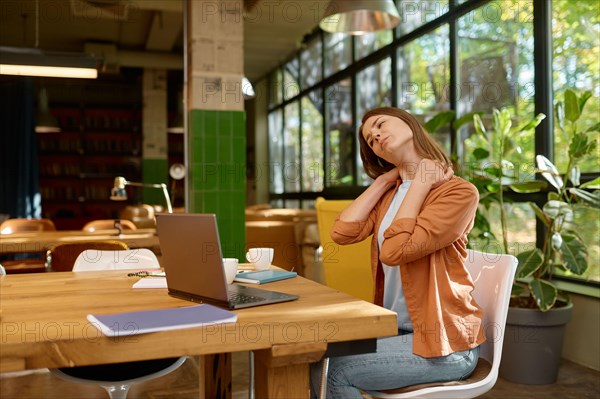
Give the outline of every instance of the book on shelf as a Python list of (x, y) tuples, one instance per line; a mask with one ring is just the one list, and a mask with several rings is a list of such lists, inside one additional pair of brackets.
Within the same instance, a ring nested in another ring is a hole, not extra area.
[(281, 270), (264, 270), (262, 271), (245, 271), (237, 273), (234, 279), (235, 282), (247, 283), (256, 284), (263, 284), (276, 281), (292, 278), (297, 276), (296, 272)]
[(199, 327), (216, 324), (229, 323), (237, 322), (237, 314), (233, 312), (208, 304), (197, 305), (185, 307), (118, 313), (114, 314), (98, 315), (88, 314), (87, 319), (106, 336), (118, 337), (187, 328)]

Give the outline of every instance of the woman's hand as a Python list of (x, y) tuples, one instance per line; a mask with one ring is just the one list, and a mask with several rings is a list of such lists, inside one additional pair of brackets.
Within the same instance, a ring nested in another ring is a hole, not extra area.
[(435, 188), (450, 180), (454, 174), (453, 170), (450, 166), (444, 165), (438, 161), (436, 161), (429, 159), (422, 159), (417, 168), (417, 172), (414, 179), (419, 179), (423, 183), (429, 185), (431, 189)]
[(384, 185), (389, 187), (395, 185), (396, 181), (400, 178), (399, 171), (397, 167), (395, 167), (389, 171), (377, 177), (375, 181), (380, 182)]

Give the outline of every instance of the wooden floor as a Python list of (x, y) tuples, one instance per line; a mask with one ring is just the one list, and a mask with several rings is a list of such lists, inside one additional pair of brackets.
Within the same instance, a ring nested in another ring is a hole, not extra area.
[[(600, 399), (600, 372), (589, 369), (568, 361), (563, 361), (557, 383), (549, 385), (523, 385), (511, 383), (500, 379), (492, 390), (479, 398), (486, 399), (588, 399)], [(19, 376), (0, 374), (0, 399), (104, 399), (109, 397), (103, 389), (95, 386), (87, 386), (61, 380), (51, 375), (45, 370)], [(191, 358), (177, 370), (166, 376), (134, 386), (129, 392), (128, 399), (198, 399), (196, 359)], [(248, 352), (242, 352), (233, 354), (233, 399), (247, 398), (248, 366)]]

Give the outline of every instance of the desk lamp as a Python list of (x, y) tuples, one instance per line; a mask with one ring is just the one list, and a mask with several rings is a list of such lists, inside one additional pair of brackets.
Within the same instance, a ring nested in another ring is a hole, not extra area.
[(161, 188), (165, 197), (168, 213), (173, 213), (172, 205), (171, 203), (166, 184), (162, 183), (158, 184), (146, 183), (134, 182), (128, 181), (123, 177), (120, 176), (115, 178), (114, 182), (114, 186), (111, 190), (110, 200), (121, 201), (127, 200), (127, 193), (125, 187), (127, 185), (138, 187)]

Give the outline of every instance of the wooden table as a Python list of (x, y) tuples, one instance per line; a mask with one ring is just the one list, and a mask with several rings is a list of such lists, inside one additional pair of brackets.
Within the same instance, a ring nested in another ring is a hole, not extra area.
[[(390, 311), (300, 277), (268, 284), (267, 289), (297, 294), (301, 297), (296, 301), (238, 310), (238, 323), (216, 326), (210, 326), (115, 338), (104, 337), (86, 318), (87, 313), (97, 314), (189, 306), (193, 303), (169, 297), (165, 289), (131, 289), (137, 278), (127, 277), (125, 271), (73, 272), (9, 275), (0, 278), (0, 372), (30, 369), (87, 365), (189, 355), (204, 355), (214, 361), (212, 355), (251, 350), (255, 352), (255, 386), (256, 398), (308, 398), (309, 363), (318, 361), (326, 351), (329, 343), (359, 340), (395, 335), (397, 331), (396, 314)], [(215, 384), (205, 377), (215, 373), (200, 361), (200, 397), (214, 397)], [(221, 381), (222, 394), (231, 397), (230, 385)]]
[(43, 252), (53, 245), (61, 243), (94, 240), (107, 240), (107, 239), (124, 241), (131, 248), (148, 248), (159, 252), (159, 241), (155, 229), (124, 230), (122, 234), (118, 234), (116, 229), (109, 230), (100, 230), (93, 232), (87, 232), (79, 230), (34, 232), (28, 233), (19, 233), (4, 235), (0, 235), (0, 254), (26, 253)]

